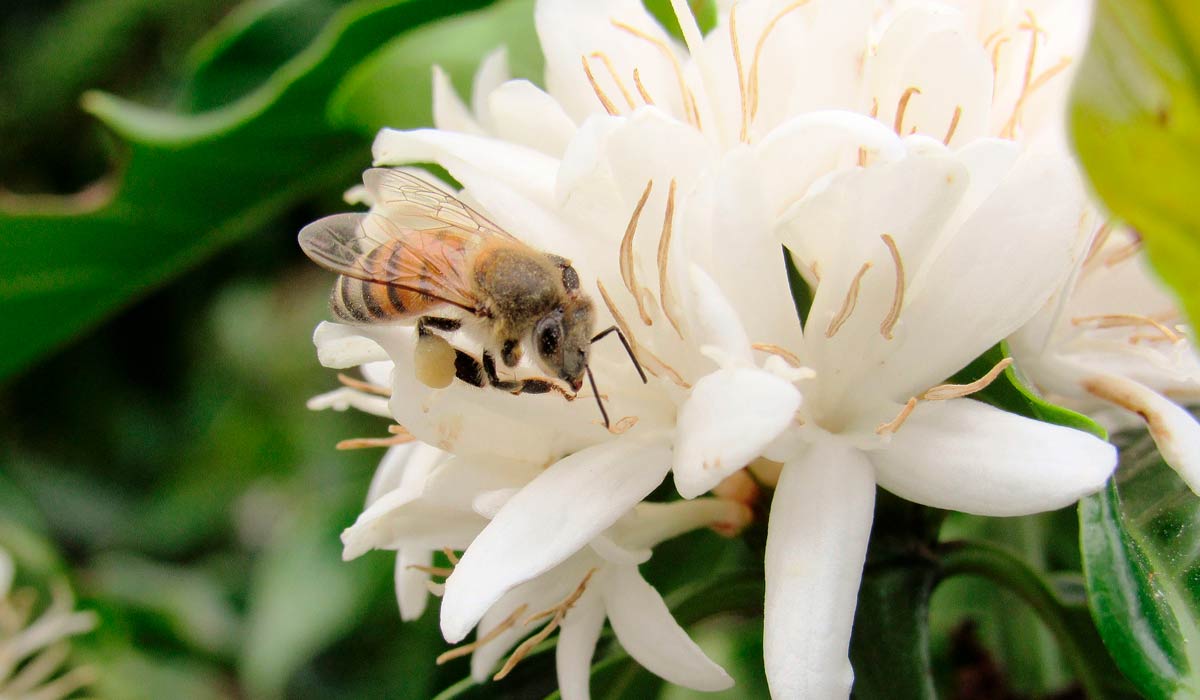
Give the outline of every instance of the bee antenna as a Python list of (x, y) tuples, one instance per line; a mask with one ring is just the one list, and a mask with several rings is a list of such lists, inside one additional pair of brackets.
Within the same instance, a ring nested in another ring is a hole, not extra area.
[(600, 412), (601, 412), (605, 428), (610, 430), (610, 421), (599, 392), (592, 372), (590, 366), (586, 366), (586, 372), (590, 385), (595, 396)]
[(628, 340), (618, 327), (614, 325), (598, 333), (591, 339), (591, 343), (595, 343), (615, 331), (641, 379), (644, 384), (648, 382), (646, 375), (640, 363), (636, 357)]

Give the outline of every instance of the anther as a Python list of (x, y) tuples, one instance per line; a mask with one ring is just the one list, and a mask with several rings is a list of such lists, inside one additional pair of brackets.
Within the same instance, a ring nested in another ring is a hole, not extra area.
[(390, 397), (392, 392), (389, 388), (360, 380), (340, 372), (337, 376), (338, 381), (344, 385), (350, 388), (367, 393), (386, 397)]
[(944, 145), (948, 146), (953, 137), (962, 115), (963, 109), (961, 105), (956, 105), (950, 124), (946, 134), (943, 140)]
[(520, 617), (524, 614), (528, 607), (526, 604), (522, 604), (507, 617), (484, 635), (472, 642), (447, 651), (437, 657), (435, 665), (441, 665), (448, 661), (467, 655), (496, 638), (515, 625)]
[(626, 103), (630, 109), (636, 108), (636, 104), (632, 96), (621, 79), (608, 55), (603, 52), (597, 51), (590, 54), (590, 58), (598, 58), (603, 62), (611, 77), (621, 93)]
[(1001, 360), (982, 377), (976, 381), (966, 384), (942, 384), (926, 390), (919, 398), (928, 401), (938, 401), (964, 397), (982, 390), (991, 384), (1006, 369), (1012, 364), (1012, 358), (1005, 357)]
[(639, 70), (635, 67), (633, 70), (633, 79), (637, 90), (646, 105), (654, 105), (655, 103), (641, 80)]
[(670, 181), (664, 218), (657, 249), (657, 263), (659, 276), (660, 296), (660, 307), (681, 340), (685, 337), (676, 316), (675, 311), (677, 304), (674, 294), (669, 282), (668, 269), (668, 262), (673, 223), (676, 187), (676, 179)]
[(880, 334), (889, 341), (893, 338), (893, 330), (898, 320), (903, 306), (905, 287), (905, 274), (902, 260), (894, 240), (889, 234), (883, 234), (881, 238), (887, 247), (892, 258), (896, 274), (896, 280), (892, 305), (880, 326)]
[(1107, 314), (1077, 317), (1071, 319), (1072, 325), (1092, 325), (1097, 328), (1132, 327), (1151, 326), (1161, 334), (1163, 338), (1173, 343), (1182, 340), (1182, 336), (1163, 323), (1151, 317), (1137, 314)]
[(1084, 266), (1089, 265), (1103, 248), (1107, 242), (1115, 228), (1114, 222), (1110, 219), (1104, 222), (1096, 231), (1084, 259)]
[(778, 345), (767, 343), (753, 343), (752, 348), (760, 351), (779, 356), (792, 366), (798, 368), (803, 366), (799, 357), (788, 350)]
[(689, 123), (697, 128), (700, 128), (700, 120), (694, 97), (691, 92), (685, 79), (682, 66), (673, 49), (662, 40), (632, 26), (613, 18), (610, 22), (613, 26), (634, 36), (652, 44), (669, 60), (676, 78), (680, 92), (683, 109)]
[(742, 143), (749, 143), (750, 116), (749, 109), (747, 89), (743, 72), (740, 49), (738, 40), (736, 18), (737, 3), (735, 2), (729, 11), (729, 31), (731, 46), (738, 82), (741, 116), (739, 139)]
[(1106, 267), (1111, 267), (1127, 259), (1132, 257), (1139, 252), (1142, 246), (1142, 242), (1140, 237), (1130, 243), (1114, 251), (1105, 258), (1104, 263)]
[(921, 95), (921, 91), (918, 87), (910, 86), (904, 92), (899, 99), (894, 120), (894, 130), (897, 135), (903, 135), (903, 122), (908, 103), (911, 98), (914, 94)]
[(861, 280), (872, 265), (869, 261), (863, 264), (853, 279), (842, 306), (840, 310), (830, 322), (825, 333), (826, 338), (832, 338), (846, 321), (854, 309), (858, 296)]
[(527, 625), (536, 620), (552, 615), (551, 621), (537, 633), (524, 641), (514, 651), (500, 670), (493, 677), (494, 681), (502, 680), (532, 649), (550, 636), (559, 626), (567, 613), (583, 594), (591, 578), (598, 569), (594, 568), (588, 571), (576, 589), (561, 602), (552, 608), (527, 618), (522, 624)]
[(644, 304), (644, 298), (637, 283), (633, 250), (633, 238), (636, 231), (641, 214), (653, 187), (653, 181), (649, 180), (641, 196), (634, 209), (619, 247), (619, 268), (622, 279), (627, 289), (634, 298), (637, 305), (640, 318), (645, 325), (650, 326), (653, 322)]
[(620, 113), (600, 86), (591, 70), (587, 56), (580, 55), (581, 63), (589, 83), (601, 104), (609, 115), (615, 116)]
[(459, 563), (459, 558), (455, 552), (450, 547), (446, 547), (441, 550), (453, 567)]
[(626, 432), (637, 424), (640, 418), (631, 415), (623, 417), (607, 428), (612, 435), (620, 435)]
[(876, 435), (892, 434), (896, 432), (903, 424), (915, 408), (918, 402), (917, 398), (914, 397), (909, 399), (895, 418), (876, 427), (875, 431)]
[(765, 27), (756, 44), (751, 65), (747, 90), (750, 107), (750, 119), (753, 120), (757, 113), (759, 101), (758, 72), (762, 50), (767, 40), (778, 24), (785, 16), (807, 4), (808, 0), (799, 0), (783, 9), (772, 18)]
[(339, 441), (334, 447), (339, 450), (348, 450), (381, 447), (389, 447), (408, 443), (416, 439), (406, 429), (398, 425), (388, 426), (392, 437), (376, 438), (355, 438)]
[(452, 568), (428, 566), (424, 565), (412, 564), (405, 568), (418, 571), (434, 576), (449, 577), (453, 572)]

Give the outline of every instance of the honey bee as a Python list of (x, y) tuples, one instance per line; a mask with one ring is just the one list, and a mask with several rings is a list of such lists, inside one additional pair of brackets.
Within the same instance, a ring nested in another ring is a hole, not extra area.
[[(626, 338), (615, 326), (594, 334), (595, 312), (591, 299), (580, 289), (580, 277), (568, 259), (533, 249), (448, 193), (403, 170), (376, 168), (364, 172), (364, 184), (379, 197), (375, 213), (344, 213), (323, 218), (304, 227), (297, 238), (305, 254), (317, 264), (338, 274), (329, 302), (334, 316), (352, 324), (415, 323), (418, 335), (419, 377), (435, 389), (449, 384), (455, 378), (477, 387), (489, 386), (515, 394), (556, 392), (573, 401), (587, 375), (606, 428), (610, 423), (588, 363), (591, 344), (615, 331), (644, 383), (647, 379)], [(481, 320), (489, 331), (480, 359), (451, 345), (439, 334), (457, 331), (469, 315)], [(509, 369), (521, 361), (525, 341), (533, 343), (535, 363), (550, 376), (504, 380), (497, 373), (496, 356)], [(427, 368), (430, 361), (446, 369)], [(569, 394), (556, 381), (566, 382)]]

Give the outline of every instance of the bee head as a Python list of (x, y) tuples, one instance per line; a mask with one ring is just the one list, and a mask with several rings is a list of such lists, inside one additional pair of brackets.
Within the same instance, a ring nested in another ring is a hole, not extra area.
[(593, 320), (593, 311), (589, 300), (582, 299), (565, 307), (559, 307), (539, 319), (534, 329), (533, 339), (539, 357), (546, 368), (568, 383), (575, 392), (581, 388), (588, 361)]

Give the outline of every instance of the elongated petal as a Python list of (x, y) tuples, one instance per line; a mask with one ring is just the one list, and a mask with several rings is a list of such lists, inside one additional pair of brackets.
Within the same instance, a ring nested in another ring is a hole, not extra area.
[(433, 121), (437, 129), (482, 135), (483, 131), (455, 89), (446, 73), (438, 66), (434, 66), (432, 82), (433, 100)]
[(854, 448), (831, 442), (812, 446), (800, 459), (784, 465), (774, 496), (765, 556), (766, 586), (764, 648), (766, 671), (772, 695), (778, 698), (846, 698), (854, 677), (848, 658), (848, 646), (862, 568), (873, 517), (875, 486), (873, 471), (865, 456)]
[(673, 471), (676, 486), (682, 496), (692, 498), (708, 491), (723, 479), (759, 456), (763, 449), (791, 424), (801, 401), (801, 395), (793, 385), (769, 373), (754, 368), (731, 368), (717, 371), (702, 378), (696, 385), (678, 416)]
[(514, 80), (506, 83), (497, 88), (488, 96), (487, 105), (492, 127), (498, 136), (505, 140), (533, 148), (556, 158), (561, 157), (575, 132), (576, 126), (555, 100), (536, 86), (525, 80)]
[(1110, 445), (1084, 432), (1021, 417), (970, 399), (921, 403), (883, 449), (870, 454), (881, 486), (906, 499), (931, 506), (990, 516), (1024, 515), (1063, 507), (1102, 487), (1116, 465), (1116, 450)]
[(1083, 379), (1085, 391), (1137, 414), (1144, 420), (1164, 460), (1172, 467), (1194, 492), (1200, 495), (1200, 425), (1192, 415), (1160, 394), (1139, 383), (1119, 376), (1111, 375)]
[(394, 583), (400, 614), (403, 621), (417, 620), (423, 613), (426, 607), (429, 594), (426, 584), (430, 579), (429, 573), (411, 567), (418, 566), (429, 567), (432, 563), (432, 554), (431, 550), (409, 547), (403, 547), (398, 551), (395, 564)]
[(660, 595), (643, 579), (634, 566), (614, 567), (607, 574), (603, 589), (604, 600), (610, 622), (618, 639), (627, 652), (645, 668), (670, 682), (690, 688), (709, 692), (727, 689), (733, 685), (733, 681), (723, 669), (709, 659), (674, 619)]
[(560, 693), (563, 700), (588, 700), (590, 696), (589, 685), (592, 660), (605, 618), (605, 609), (601, 595), (589, 589), (581, 596), (562, 621), (556, 647), (556, 667)]
[(489, 607), (509, 589), (555, 566), (585, 545), (651, 492), (662, 480), (670, 466), (670, 453), (664, 439), (628, 435), (584, 450), (555, 463), (509, 500), (466, 552), (447, 581), (441, 620), (443, 635), (451, 644), (462, 639)]

